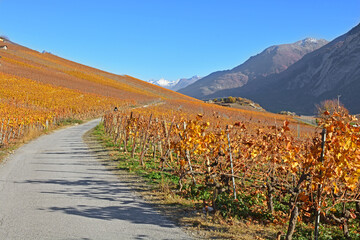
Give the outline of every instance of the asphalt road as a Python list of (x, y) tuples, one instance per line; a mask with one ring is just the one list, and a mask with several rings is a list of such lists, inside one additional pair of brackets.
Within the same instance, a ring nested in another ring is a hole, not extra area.
[(0, 166), (0, 239), (24, 239), (28, 240), (35, 239), (155, 239), (191, 239), (183, 231), (133, 194), (131, 190), (93, 156), (81, 138), (84, 133), (98, 124), (100, 120), (95, 120), (85, 124), (59, 130), (51, 134), (43, 136), (21, 147)]

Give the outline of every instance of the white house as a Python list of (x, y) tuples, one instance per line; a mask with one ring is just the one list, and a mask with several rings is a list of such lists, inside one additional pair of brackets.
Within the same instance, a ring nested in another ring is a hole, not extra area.
[(0, 46), (0, 50), (1, 49), (7, 50), (8, 49), (6, 45), (2, 46)]

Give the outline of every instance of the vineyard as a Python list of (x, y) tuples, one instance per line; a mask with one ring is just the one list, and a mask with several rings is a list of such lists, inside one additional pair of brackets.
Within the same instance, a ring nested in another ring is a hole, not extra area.
[(0, 73), (0, 146), (5, 146), (12, 142), (22, 138), (32, 131), (41, 131), (47, 129), (53, 125), (55, 125), (66, 119), (86, 119), (100, 116), (106, 109), (110, 109), (116, 106), (128, 104), (132, 102), (121, 101), (115, 98), (105, 97), (97, 95), (59, 87), (52, 86), (48, 84), (42, 84), (28, 79)]
[[(280, 122), (285, 119), (281, 116), (267, 113), (257, 113), (243, 110), (225, 109), (218, 106), (204, 103), (200, 101), (166, 89), (161, 88), (132, 77), (125, 75), (116, 75), (86, 66), (61, 58), (46, 52), (40, 53), (17, 44), (7, 41), (8, 50), (0, 52), (1, 71), (0, 78), (1, 83), (0, 96), (1, 111), (0, 122), (0, 129), (1, 135), (0, 142), (2, 146), (7, 145), (15, 140), (20, 139), (30, 131), (44, 129), (66, 118), (75, 118), (81, 115), (82, 118), (98, 115), (112, 108), (109, 106), (134, 105), (165, 102), (162, 108), (171, 111), (175, 110), (184, 111), (184, 115), (199, 113), (210, 115), (215, 111), (220, 119), (235, 119), (252, 122), (258, 121), (268, 126), (275, 118)], [(299, 135), (308, 134), (312, 129), (304, 129)], [(166, 106), (172, 106), (171, 110)]]
[(92, 93), (108, 97), (112, 97), (145, 103), (161, 99), (181, 99), (199, 102), (199, 101), (175, 92), (166, 89), (160, 88), (148, 83), (127, 75), (117, 75), (106, 72), (64, 59), (47, 52), (41, 53), (7, 41), (8, 50), (0, 52), (1, 60), (1, 72), (12, 75), (17, 77), (30, 79), (39, 82), (81, 91), (83, 92)]
[(129, 105), (146, 104), (159, 101), (166, 98), (192, 99), (165, 89), (158, 88), (150, 84), (126, 75), (122, 76), (109, 73), (67, 60), (46, 52), (40, 53), (6, 40), (8, 50), (0, 52), (0, 147), (6, 147), (10, 144), (26, 138), (32, 135), (36, 136), (45, 130), (55, 127), (65, 121), (73, 119), (87, 119), (101, 116), (106, 111), (112, 109), (116, 106), (121, 107)]
[(281, 225), (286, 239), (312, 239), (316, 234), (316, 239), (329, 239), (327, 236), (336, 237), (331, 239), (352, 239), (360, 237), (360, 187), (359, 183), (360, 171), (360, 129), (354, 124), (358, 121), (340, 108), (332, 115), (326, 112), (317, 130), (311, 133), (301, 134), (295, 130), (294, 123), (286, 120), (272, 124), (268, 121), (256, 121), (245, 118), (241, 121), (234, 121), (232, 117), (222, 118), (216, 111), (211, 114), (196, 114), (182, 111), (166, 105), (162, 106), (110, 112), (103, 117), (104, 130), (111, 138), (115, 147), (137, 160), (137, 165), (151, 172), (153, 178), (169, 178), (173, 184), (173, 191), (181, 197), (195, 200), (210, 213), (219, 211), (224, 218), (246, 219), (255, 223)]
[[(107, 111), (103, 118), (104, 130), (118, 151), (124, 154), (127, 167), (146, 169), (151, 179), (169, 179), (173, 193), (182, 198), (192, 200), (208, 214), (218, 213), (225, 219), (240, 219), (259, 224), (280, 226), (285, 239), (360, 239), (360, 227), (360, 131), (358, 120), (339, 107), (333, 114), (325, 112), (317, 128), (299, 123), (291, 117), (263, 112), (226, 108), (210, 104), (158, 87), (129, 76), (112, 74), (66, 60), (49, 53), (40, 53), (7, 41), (8, 50), (1, 51), (0, 94), (0, 148), (6, 147), (36, 132), (41, 133), (56, 126), (69, 119), (87, 119), (101, 116)], [(146, 103), (147, 107), (131, 108)], [(119, 111), (110, 111), (116, 106)]]

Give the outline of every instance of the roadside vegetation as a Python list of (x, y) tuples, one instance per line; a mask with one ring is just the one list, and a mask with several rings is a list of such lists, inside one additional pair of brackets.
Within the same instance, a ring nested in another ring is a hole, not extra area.
[(178, 177), (169, 172), (165, 172), (158, 168), (158, 163), (154, 162), (151, 154), (145, 154), (145, 168), (139, 164), (139, 150), (134, 151), (136, 153), (133, 158), (131, 152), (119, 151), (119, 144), (114, 144), (113, 138), (106, 134), (102, 123), (94, 129), (91, 135), (106, 149), (108, 156), (119, 170), (128, 172), (136, 177), (122, 173), (120, 174), (128, 182), (130, 187), (155, 207), (159, 209), (165, 216), (174, 221), (188, 231), (193, 237), (201, 239), (241, 239), (246, 240), (259, 239), (275, 239), (277, 232), (276, 227), (270, 225), (266, 226), (257, 224), (250, 220), (241, 220), (234, 218), (225, 219), (219, 212), (211, 213), (204, 206), (203, 202), (196, 197), (188, 198), (183, 197), (177, 189)]
[[(120, 155), (119, 167), (133, 171), (154, 181), (164, 193), (182, 201), (192, 201), (194, 209), (223, 223), (233, 224), (237, 221), (244, 223), (258, 224), (264, 227), (271, 226), (281, 232), (278, 239), (310, 239), (319, 233), (319, 239), (329, 239), (329, 235), (337, 239), (360, 238), (359, 227), (360, 204), (359, 199), (359, 181), (360, 171), (359, 152), (360, 137), (359, 128), (354, 127), (352, 122), (357, 120), (340, 109), (332, 114), (325, 112), (324, 116), (319, 122), (319, 129), (311, 137), (295, 135), (290, 127), (291, 123), (285, 120), (282, 124), (265, 126), (256, 125), (252, 122), (236, 122), (229, 124), (230, 120), (219, 119), (213, 116), (193, 115), (175, 111), (169, 116), (163, 108), (154, 108), (138, 109), (109, 113), (104, 116), (104, 133), (112, 140), (106, 144), (118, 150)], [(269, 231), (269, 235), (252, 236), (273, 239), (277, 233)], [(320, 219), (320, 224), (315, 224), (315, 219)]]

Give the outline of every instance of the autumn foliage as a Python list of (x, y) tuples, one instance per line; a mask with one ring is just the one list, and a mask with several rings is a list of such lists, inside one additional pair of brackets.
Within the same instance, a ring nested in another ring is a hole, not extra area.
[(88, 118), (98, 116), (106, 110), (116, 106), (122, 105), (127, 103), (118, 99), (91, 94), (65, 88), (52, 86), (48, 84), (42, 84), (29, 79), (16, 77), (11, 75), (0, 73), (0, 145), (5, 145), (13, 141), (22, 137), (31, 128), (45, 129), (54, 124), (68, 118)]
[[(174, 112), (171, 116), (157, 108), (142, 108), (116, 113), (109, 113), (104, 116), (104, 126), (122, 151), (136, 152), (133, 147), (140, 147), (139, 154), (152, 156), (149, 161), (155, 161), (161, 170), (171, 171), (178, 179), (177, 186), (182, 196), (196, 198), (228, 217), (233, 216), (251, 217), (263, 222), (272, 222), (278, 224), (289, 224), (287, 231), (287, 239), (291, 239), (298, 221), (302, 221), (312, 227), (318, 210), (320, 210), (324, 224), (341, 226), (342, 229), (349, 229), (349, 223), (358, 227), (359, 221), (355, 219), (360, 215), (359, 194), (360, 160), (359, 150), (360, 139), (359, 128), (354, 124), (355, 118), (340, 111), (333, 114), (325, 113), (327, 117), (321, 121), (319, 129), (325, 128), (327, 132), (324, 149), (319, 131), (311, 138), (298, 138), (291, 130), (291, 123), (286, 120), (279, 126), (256, 126), (238, 121), (232, 124), (220, 120), (214, 116), (194, 115), (187, 116), (181, 112)], [(146, 162), (142, 156), (141, 164), (146, 167)], [(359, 234), (353, 227), (352, 234)], [(350, 235), (348, 230), (343, 235)], [(320, 159), (323, 149), (324, 157)]]
[(126, 105), (146, 104), (172, 98), (197, 101), (183, 95), (164, 89), (155, 86), (135, 78), (125, 75), (116, 75), (70, 61), (46, 52), (40, 53), (9, 41), (7, 43), (8, 50), (0, 50), (0, 146), (5, 146), (12, 142), (22, 138), (30, 132), (35, 131), (41, 131), (68, 118), (88, 118), (102, 115), (105, 111)]
[[(300, 221), (313, 231), (315, 219), (320, 212), (322, 224), (330, 227), (340, 227), (345, 238), (360, 237), (359, 227), (360, 215), (360, 129), (357, 120), (340, 106), (332, 104), (332, 111), (322, 111), (318, 129), (298, 123), (291, 117), (262, 112), (225, 108), (197, 100), (144, 82), (126, 75), (119, 76), (69, 61), (48, 53), (40, 53), (9, 42), (7, 51), (1, 51), (0, 96), (0, 147), (22, 138), (33, 129), (41, 131), (68, 118), (91, 118), (103, 115), (105, 130), (121, 152), (129, 152), (132, 157), (138, 156), (139, 165), (145, 168), (155, 165), (154, 172), (171, 174), (172, 179), (176, 179), (176, 186), (178, 195), (201, 203), (207, 210), (210, 206), (225, 218), (241, 218), (251, 222), (286, 226), (286, 239), (291, 239)], [(146, 105), (146, 107), (130, 108), (130, 106)], [(120, 111), (112, 111), (115, 105)]]

